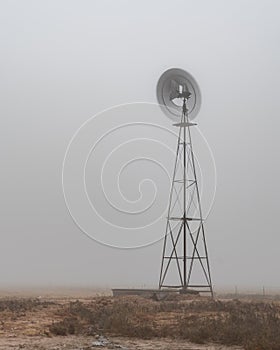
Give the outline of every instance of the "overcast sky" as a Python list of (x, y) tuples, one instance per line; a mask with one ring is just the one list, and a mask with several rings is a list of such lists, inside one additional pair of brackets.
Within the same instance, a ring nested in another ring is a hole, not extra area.
[[(135, 102), (156, 102), (156, 83), (161, 74), (170, 67), (178, 67), (189, 71), (198, 81), (202, 94), (202, 105), (197, 121), (213, 152), (217, 170), (217, 190), (214, 205), (206, 224), (206, 232), (214, 286), (259, 287), (263, 286), (280, 287), (279, 269), (280, 259), (279, 213), (280, 177), (279, 154), (280, 100), (279, 96), (280, 66), (280, 6), (277, 0), (193, 1), (167, 1), (23, 0), (1, 0), (0, 5), (1, 75), (0, 84), (1, 106), (1, 170), (0, 285), (41, 285), (152, 286), (158, 283), (162, 241), (143, 248), (128, 250), (112, 248), (94, 241), (81, 232), (71, 217), (65, 204), (61, 181), (63, 159), (70, 140), (83, 123), (97, 113), (119, 104)], [(140, 182), (142, 173), (148, 178), (149, 166), (138, 168)], [(96, 136), (105, 132), (102, 122), (95, 125)], [(110, 229), (95, 221), (99, 234)], [(168, 184), (162, 180), (162, 193), (168, 193)], [(162, 115), (163, 125), (172, 129), (170, 122)], [(150, 119), (156, 123), (161, 112), (158, 108), (158, 114)], [(134, 189), (128, 185), (127, 197), (132, 190), (132, 199)], [(147, 121), (138, 115), (134, 121)], [(112, 235), (121, 234), (121, 230), (111, 231)], [(164, 216), (158, 224), (164, 226)], [(167, 143), (172, 148), (177, 143)], [(154, 132), (160, 138), (160, 130)]]

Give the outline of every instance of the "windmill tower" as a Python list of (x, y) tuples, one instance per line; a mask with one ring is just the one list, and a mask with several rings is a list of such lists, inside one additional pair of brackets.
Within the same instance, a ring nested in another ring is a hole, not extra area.
[(213, 297), (213, 292), (205, 233), (205, 226), (201, 201), (196, 159), (192, 143), (191, 130), (196, 124), (192, 122), (200, 109), (201, 99), (199, 87), (193, 77), (185, 71), (180, 69), (168, 69), (160, 78), (157, 87), (157, 98), (163, 112), (176, 123), (172, 124), (178, 128), (178, 136), (175, 163), (170, 193), (165, 235), (164, 239), (159, 284), (159, 289), (166, 288), (178, 288), (181, 293), (208, 292)]

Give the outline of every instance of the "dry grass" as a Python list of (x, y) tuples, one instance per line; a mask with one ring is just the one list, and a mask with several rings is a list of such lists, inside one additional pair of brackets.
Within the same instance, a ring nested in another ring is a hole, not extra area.
[(62, 321), (51, 325), (50, 331), (59, 335), (87, 333), (90, 327), (92, 332), (121, 336), (134, 337), (145, 339), (153, 337), (169, 337), (185, 339), (198, 343), (215, 342), (227, 345), (241, 345), (247, 350), (280, 350), (280, 308), (278, 303), (266, 302), (251, 302), (234, 300), (228, 301), (217, 301), (206, 299), (190, 300), (183, 296), (175, 300), (167, 300), (158, 302), (137, 297), (123, 297), (114, 299), (109, 297), (98, 298), (86, 304), (78, 301), (65, 306), (61, 311)]
[(38, 299), (33, 299), (27, 298), (29, 299), (23, 298), (18, 299), (12, 298), (3, 298), (5, 299), (0, 299), (0, 312), (7, 311), (16, 312), (14, 313), (21, 312), (30, 311), (34, 310), (38, 308), (47, 308), (50, 304), (54, 304), (52, 302), (46, 301), (41, 301)]
[(40, 299), (0, 299), (1, 332), (13, 333), (16, 328), (18, 333), (26, 334), (26, 327), (32, 328), (35, 335), (51, 333), (55, 335), (84, 335), (82, 336), (101, 334), (112, 336), (121, 336), (144, 339), (165, 337), (186, 340), (198, 343), (205, 343), (212, 342), (227, 345), (241, 345), (247, 350), (280, 350), (280, 301), (241, 300), (212, 300), (200, 298), (191, 299), (187, 296), (176, 296), (163, 301), (157, 301), (131, 296), (117, 298), (107, 297), (97, 297), (73, 302), (69, 301), (59, 302), (44, 301)]

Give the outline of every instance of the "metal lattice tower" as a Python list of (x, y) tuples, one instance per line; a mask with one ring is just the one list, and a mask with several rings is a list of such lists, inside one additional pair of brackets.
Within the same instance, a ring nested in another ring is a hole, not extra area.
[[(190, 122), (187, 105), (191, 93), (186, 88), (184, 92), (181, 90), (177, 97), (181, 98), (182, 104), (182, 109), (181, 122), (173, 124), (179, 128), (176, 157), (172, 182), (170, 194), (168, 212), (160, 273), (159, 288), (179, 288), (182, 293), (192, 292), (194, 290), (200, 292), (209, 292), (213, 298), (213, 292), (205, 233), (204, 224), (196, 165), (191, 136), (191, 129), (195, 124)], [(171, 276), (171, 282), (167, 281)]]

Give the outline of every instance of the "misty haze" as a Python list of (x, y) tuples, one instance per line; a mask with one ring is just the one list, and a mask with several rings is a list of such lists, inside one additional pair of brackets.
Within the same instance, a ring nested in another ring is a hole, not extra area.
[[(151, 318), (171, 327), (175, 320), (160, 318), (156, 301), (135, 296), (114, 298), (110, 289), (126, 288), (156, 290), (159, 286), (161, 263), (179, 129), (158, 105), (156, 88), (160, 76), (170, 68), (179, 68), (190, 73), (198, 83), (201, 93), (201, 107), (194, 121), (197, 125), (192, 130), (198, 184), (200, 189), (208, 253), (215, 300), (194, 296), (198, 306), (183, 295), (163, 301), (162, 312), (168, 313), (172, 303), (179, 318), (183, 309), (205, 315), (209, 311), (216, 315), (217, 328), (229, 321), (239, 307), (234, 301), (239, 296), (246, 314), (256, 316), (252, 303), (260, 302), (259, 310), (270, 320), (266, 302), (274, 302), (276, 318), (267, 325), (258, 319), (256, 324), (280, 334), (278, 320), (280, 313), (279, 251), (280, 241), (278, 225), (280, 185), (279, 144), (280, 113), (279, 84), (280, 76), (279, 17), (280, 5), (276, 0), (199, 1), (96, 1), (82, 0), (38, 1), (2, 0), (0, 4), (1, 50), (1, 194), (0, 311), (15, 312), (6, 298), (24, 298), (26, 304), (17, 304), (16, 316), (35, 309), (40, 327), (18, 334), (5, 326), (0, 330), (6, 337), (38, 337), (45, 332), (55, 337), (43, 346), (47, 349), (56, 346), (55, 336), (68, 335), (67, 347), (89, 346), (87, 338), (76, 339), (92, 326), (90, 346), (110, 346), (97, 336), (112, 336), (110, 345), (136, 349), (129, 339), (119, 343), (113, 336), (130, 337), (132, 332), (137, 339), (158, 339), (136, 345), (144, 349), (193, 349), (191, 342), (199, 343), (201, 336), (184, 332), (191, 327), (187, 318), (170, 332), (158, 326), (150, 328), (142, 309), (149, 307)], [(250, 348), (246, 341), (223, 341), (224, 332), (215, 338), (206, 336), (200, 349), (207, 349), (208, 342), (217, 342), (233, 349), (257, 349), (255, 342)], [(125, 330), (114, 327), (128, 318), (122, 308), (131, 310), (131, 315), (147, 328), (135, 331), (138, 326), (131, 321)], [(104, 324), (90, 324), (89, 318), (98, 318), (102, 307), (108, 318)], [(72, 312), (64, 319), (54, 315), (69, 302)], [(177, 343), (157, 343), (173, 334), (180, 339)], [(213, 323), (196, 323), (196, 329), (212, 329)], [(277, 338), (267, 349), (278, 349)], [(8, 349), (8, 343), (0, 340), (0, 349)], [(247, 303), (247, 296), (258, 295), (257, 299)], [(225, 299), (225, 305), (218, 307), (215, 303)], [(175, 283), (174, 273), (171, 268), (171, 283)], [(124, 317), (116, 320), (113, 311)], [(69, 326), (69, 318), (79, 322)], [(80, 304), (70, 304), (78, 298)], [(49, 306), (50, 299), (57, 306)], [(19, 346), (11, 341), (10, 346)]]

